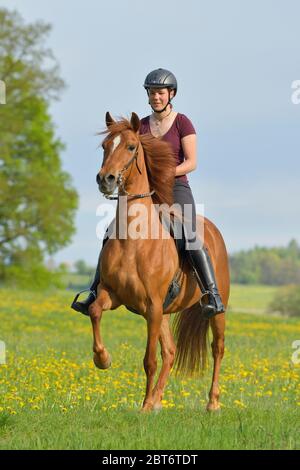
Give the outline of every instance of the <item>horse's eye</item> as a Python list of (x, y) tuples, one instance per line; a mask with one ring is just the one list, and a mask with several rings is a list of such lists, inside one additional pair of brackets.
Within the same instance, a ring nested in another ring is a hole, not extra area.
[(132, 152), (133, 151), (135, 150), (135, 145), (129, 145), (128, 148), (128, 150)]

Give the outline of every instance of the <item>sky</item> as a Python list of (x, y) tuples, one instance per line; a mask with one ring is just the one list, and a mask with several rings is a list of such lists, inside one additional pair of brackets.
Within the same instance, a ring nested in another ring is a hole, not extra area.
[(67, 146), (61, 157), (64, 170), (69, 172), (81, 199), (75, 222), (77, 230), (70, 245), (56, 254), (54, 258), (56, 262), (73, 262), (81, 258), (90, 264), (96, 264), (101, 242), (96, 233), (99, 218), (96, 207), (107, 202), (99, 192), (94, 178), (101, 165), (102, 153), (98, 147), (100, 140), (94, 133), (105, 129), (105, 114), (108, 109), (113, 116), (129, 116), (134, 110), (141, 118), (151, 112), (143, 85), (145, 77), (151, 70), (161, 67), (171, 70), (178, 79), (178, 93), (173, 103), (175, 111), (186, 114), (196, 127), (198, 142), (197, 169), (188, 176), (196, 203), (204, 205), (205, 215), (216, 224), (222, 233), (230, 253), (257, 245), (270, 246), (286, 245), (293, 237), (300, 241), (300, 180), (300, 104), (292, 101), (292, 83), (300, 78), (300, 2), (296, 0), (254, 0), (250, 1), (228, 0), (188, 0), (181, 2), (151, 0), (116, 0), (112, 2), (97, 0), (0, 0), (0, 6), (17, 10), (28, 23), (41, 19), (53, 27), (47, 41), (60, 65), (60, 74), (68, 85), (60, 100), (52, 104), (50, 110), (56, 125), (56, 133)]

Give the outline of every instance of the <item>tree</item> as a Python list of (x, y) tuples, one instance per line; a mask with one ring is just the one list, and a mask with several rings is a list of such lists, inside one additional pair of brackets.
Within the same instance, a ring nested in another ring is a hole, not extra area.
[(74, 266), (76, 270), (76, 273), (80, 275), (88, 275), (90, 276), (94, 274), (95, 270), (95, 268), (87, 265), (87, 264), (84, 260), (80, 259), (74, 263)]
[(77, 194), (71, 183), (71, 177), (62, 169), (60, 154), (64, 147), (60, 139), (55, 136), (54, 126), (48, 109), (51, 100), (58, 99), (60, 93), (64, 87), (64, 83), (59, 76), (59, 69), (51, 51), (44, 46), (44, 42), (50, 30), (50, 26), (40, 21), (27, 25), (17, 12), (11, 12), (5, 9), (0, 9), (0, 80), (4, 80), (6, 87), (6, 105), (0, 105), (0, 262), (0, 278), (5, 277), (6, 267), (13, 265), (27, 266), (34, 262), (41, 263), (45, 253), (53, 253), (68, 244), (75, 230), (74, 217), (77, 206)]
[(76, 268), (76, 273), (79, 274), (86, 274), (86, 272), (87, 266), (84, 260), (79, 260), (74, 263), (74, 267)]
[(296, 240), (291, 240), (286, 247), (278, 247), (268, 248), (256, 246), (252, 249), (245, 251), (241, 251), (230, 256), (231, 278), (232, 282), (237, 282), (247, 284), (258, 284), (277, 285), (300, 284), (300, 248)]

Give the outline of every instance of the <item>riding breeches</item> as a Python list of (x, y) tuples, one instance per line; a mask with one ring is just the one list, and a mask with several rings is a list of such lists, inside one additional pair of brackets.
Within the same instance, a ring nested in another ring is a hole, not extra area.
[[(191, 249), (192, 245), (194, 250), (201, 248), (198, 246), (199, 242), (196, 235), (196, 210), (194, 198), (190, 187), (188, 183), (180, 180), (175, 180), (174, 188), (173, 189), (174, 203), (180, 205), (181, 210), (184, 217), (183, 227), (184, 229), (184, 233), (182, 233), (182, 225), (178, 226), (176, 232), (176, 236), (180, 238), (184, 237), (186, 241), (186, 249)], [(198, 243), (196, 247), (196, 242)]]

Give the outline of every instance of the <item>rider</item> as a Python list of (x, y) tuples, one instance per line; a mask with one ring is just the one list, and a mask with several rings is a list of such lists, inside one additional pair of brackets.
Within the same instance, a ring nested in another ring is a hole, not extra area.
[[(146, 78), (144, 84), (153, 113), (149, 116), (141, 119), (140, 134), (151, 133), (154, 137), (161, 138), (171, 144), (177, 163), (175, 180), (173, 192), (175, 202), (184, 210), (184, 205), (188, 204), (192, 209), (192, 228), (194, 235), (196, 231), (196, 212), (194, 199), (186, 175), (186, 174), (196, 169), (196, 133), (192, 123), (184, 114), (175, 112), (171, 103), (177, 92), (177, 81), (173, 73), (165, 69), (160, 68), (149, 73)], [(197, 243), (197, 249), (191, 245), (195, 240), (185, 234), (186, 242), (185, 249), (189, 256), (190, 261), (195, 271), (196, 277), (202, 292), (207, 298), (207, 303), (202, 304), (205, 317), (210, 318), (219, 313), (224, 312), (224, 307), (216, 283), (213, 267), (207, 249), (203, 246)], [(73, 302), (71, 308), (89, 316), (88, 308), (94, 301), (96, 297), (97, 287), (100, 281), (99, 258), (94, 280), (90, 289), (90, 293), (85, 301), (77, 301), (77, 295)]]

